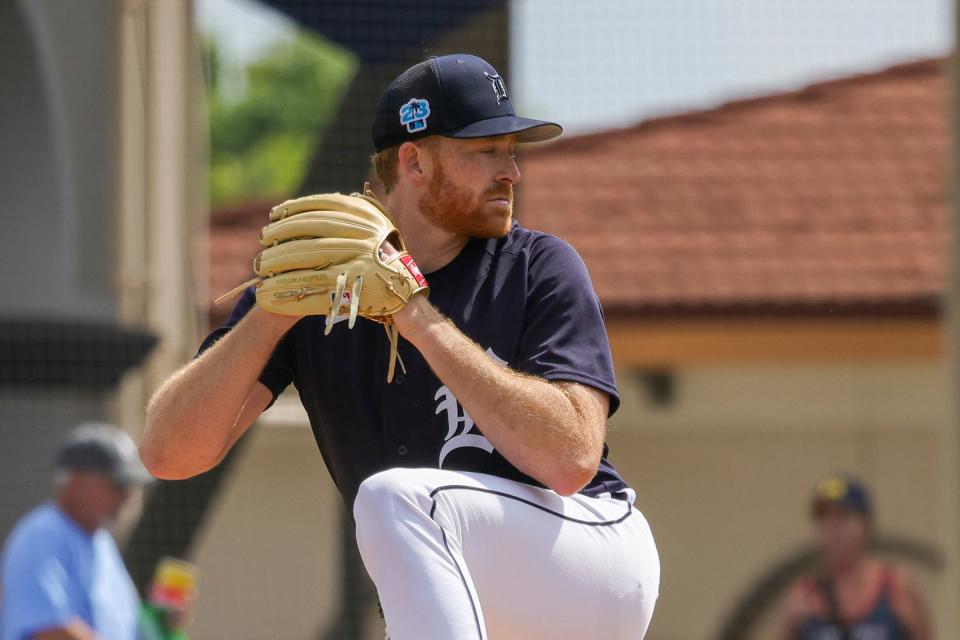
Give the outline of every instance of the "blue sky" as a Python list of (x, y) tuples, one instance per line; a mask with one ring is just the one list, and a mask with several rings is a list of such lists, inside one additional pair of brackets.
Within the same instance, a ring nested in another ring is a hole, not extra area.
[[(911, 59), (946, 55), (953, 43), (951, 0), (515, 0), (511, 4), (512, 69), (503, 71), (514, 102), (532, 116), (558, 120), (572, 133), (626, 125), (649, 117), (711, 106), (728, 100), (791, 89), (818, 80), (874, 70)], [(292, 24), (252, 0), (197, 0), (197, 16), (202, 28), (212, 31), (228, 53), (240, 61), (255, 57), (262, 47), (291, 33)]]

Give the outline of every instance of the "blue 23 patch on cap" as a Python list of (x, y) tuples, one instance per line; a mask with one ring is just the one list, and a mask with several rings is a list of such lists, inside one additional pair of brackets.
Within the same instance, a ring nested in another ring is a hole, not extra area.
[(409, 133), (416, 133), (425, 130), (427, 126), (427, 119), (430, 114), (430, 108), (428, 100), (413, 98), (402, 106), (399, 111), (400, 119), (401, 124), (405, 125)]

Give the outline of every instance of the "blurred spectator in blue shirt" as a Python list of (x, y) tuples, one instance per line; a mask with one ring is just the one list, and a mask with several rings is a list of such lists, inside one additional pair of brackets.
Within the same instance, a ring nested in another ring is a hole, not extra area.
[(2, 558), (2, 590), (0, 594), (0, 640), (136, 640), (140, 605), (139, 597), (111, 534), (104, 528), (113, 522), (135, 488), (149, 481), (151, 477), (139, 460), (135, 444), (129, 436), (115, 427), (97, 422), (79, 425), (69, 433), (57, 456), (54, 500), (36, 508), (19, 521), (6, 541)]

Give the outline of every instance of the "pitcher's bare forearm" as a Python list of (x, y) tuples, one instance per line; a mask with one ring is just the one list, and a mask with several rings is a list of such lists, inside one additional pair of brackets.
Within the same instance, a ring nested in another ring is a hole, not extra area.
[(145, 465), (157, 478), (180, 479), (199, 474), (216, 465), (236, 441), (266, 407), (272, 394), (257, 380), (279, 341), (299, 318), (272, 314), (254, 307), (230, 332), (200, 356), (172, 375), (155, 393), (147, 408), (146, 426), (140, 452)]
[(569, 495), (579, 490), (594, 477), (602, 452), (609, 398), (605, 393), (574, 382), (552, 382), (496, 365), (480, 347), (461, 332), (423, 297), (418, 296), (395, 318), (402, 334), (419, 350), (440, 380), (450, 388), (467, 411), (502, 455), (520, 470), (563, 495)]

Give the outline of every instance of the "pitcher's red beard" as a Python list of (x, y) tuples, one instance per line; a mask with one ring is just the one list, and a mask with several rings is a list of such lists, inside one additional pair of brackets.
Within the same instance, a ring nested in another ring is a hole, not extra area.
[(448, 177), (441, 164), (437, 163), (435, 173), (431, 180), (430, 189), (419, 200), (419, 207), (424, 216), (438, 227), (451, 233), (481, 238), (495, 238), (502, 237), (508, 233), (511, 227), (513, 198), (512, 185), (499, 184), (477, 196), (454, 184)]

